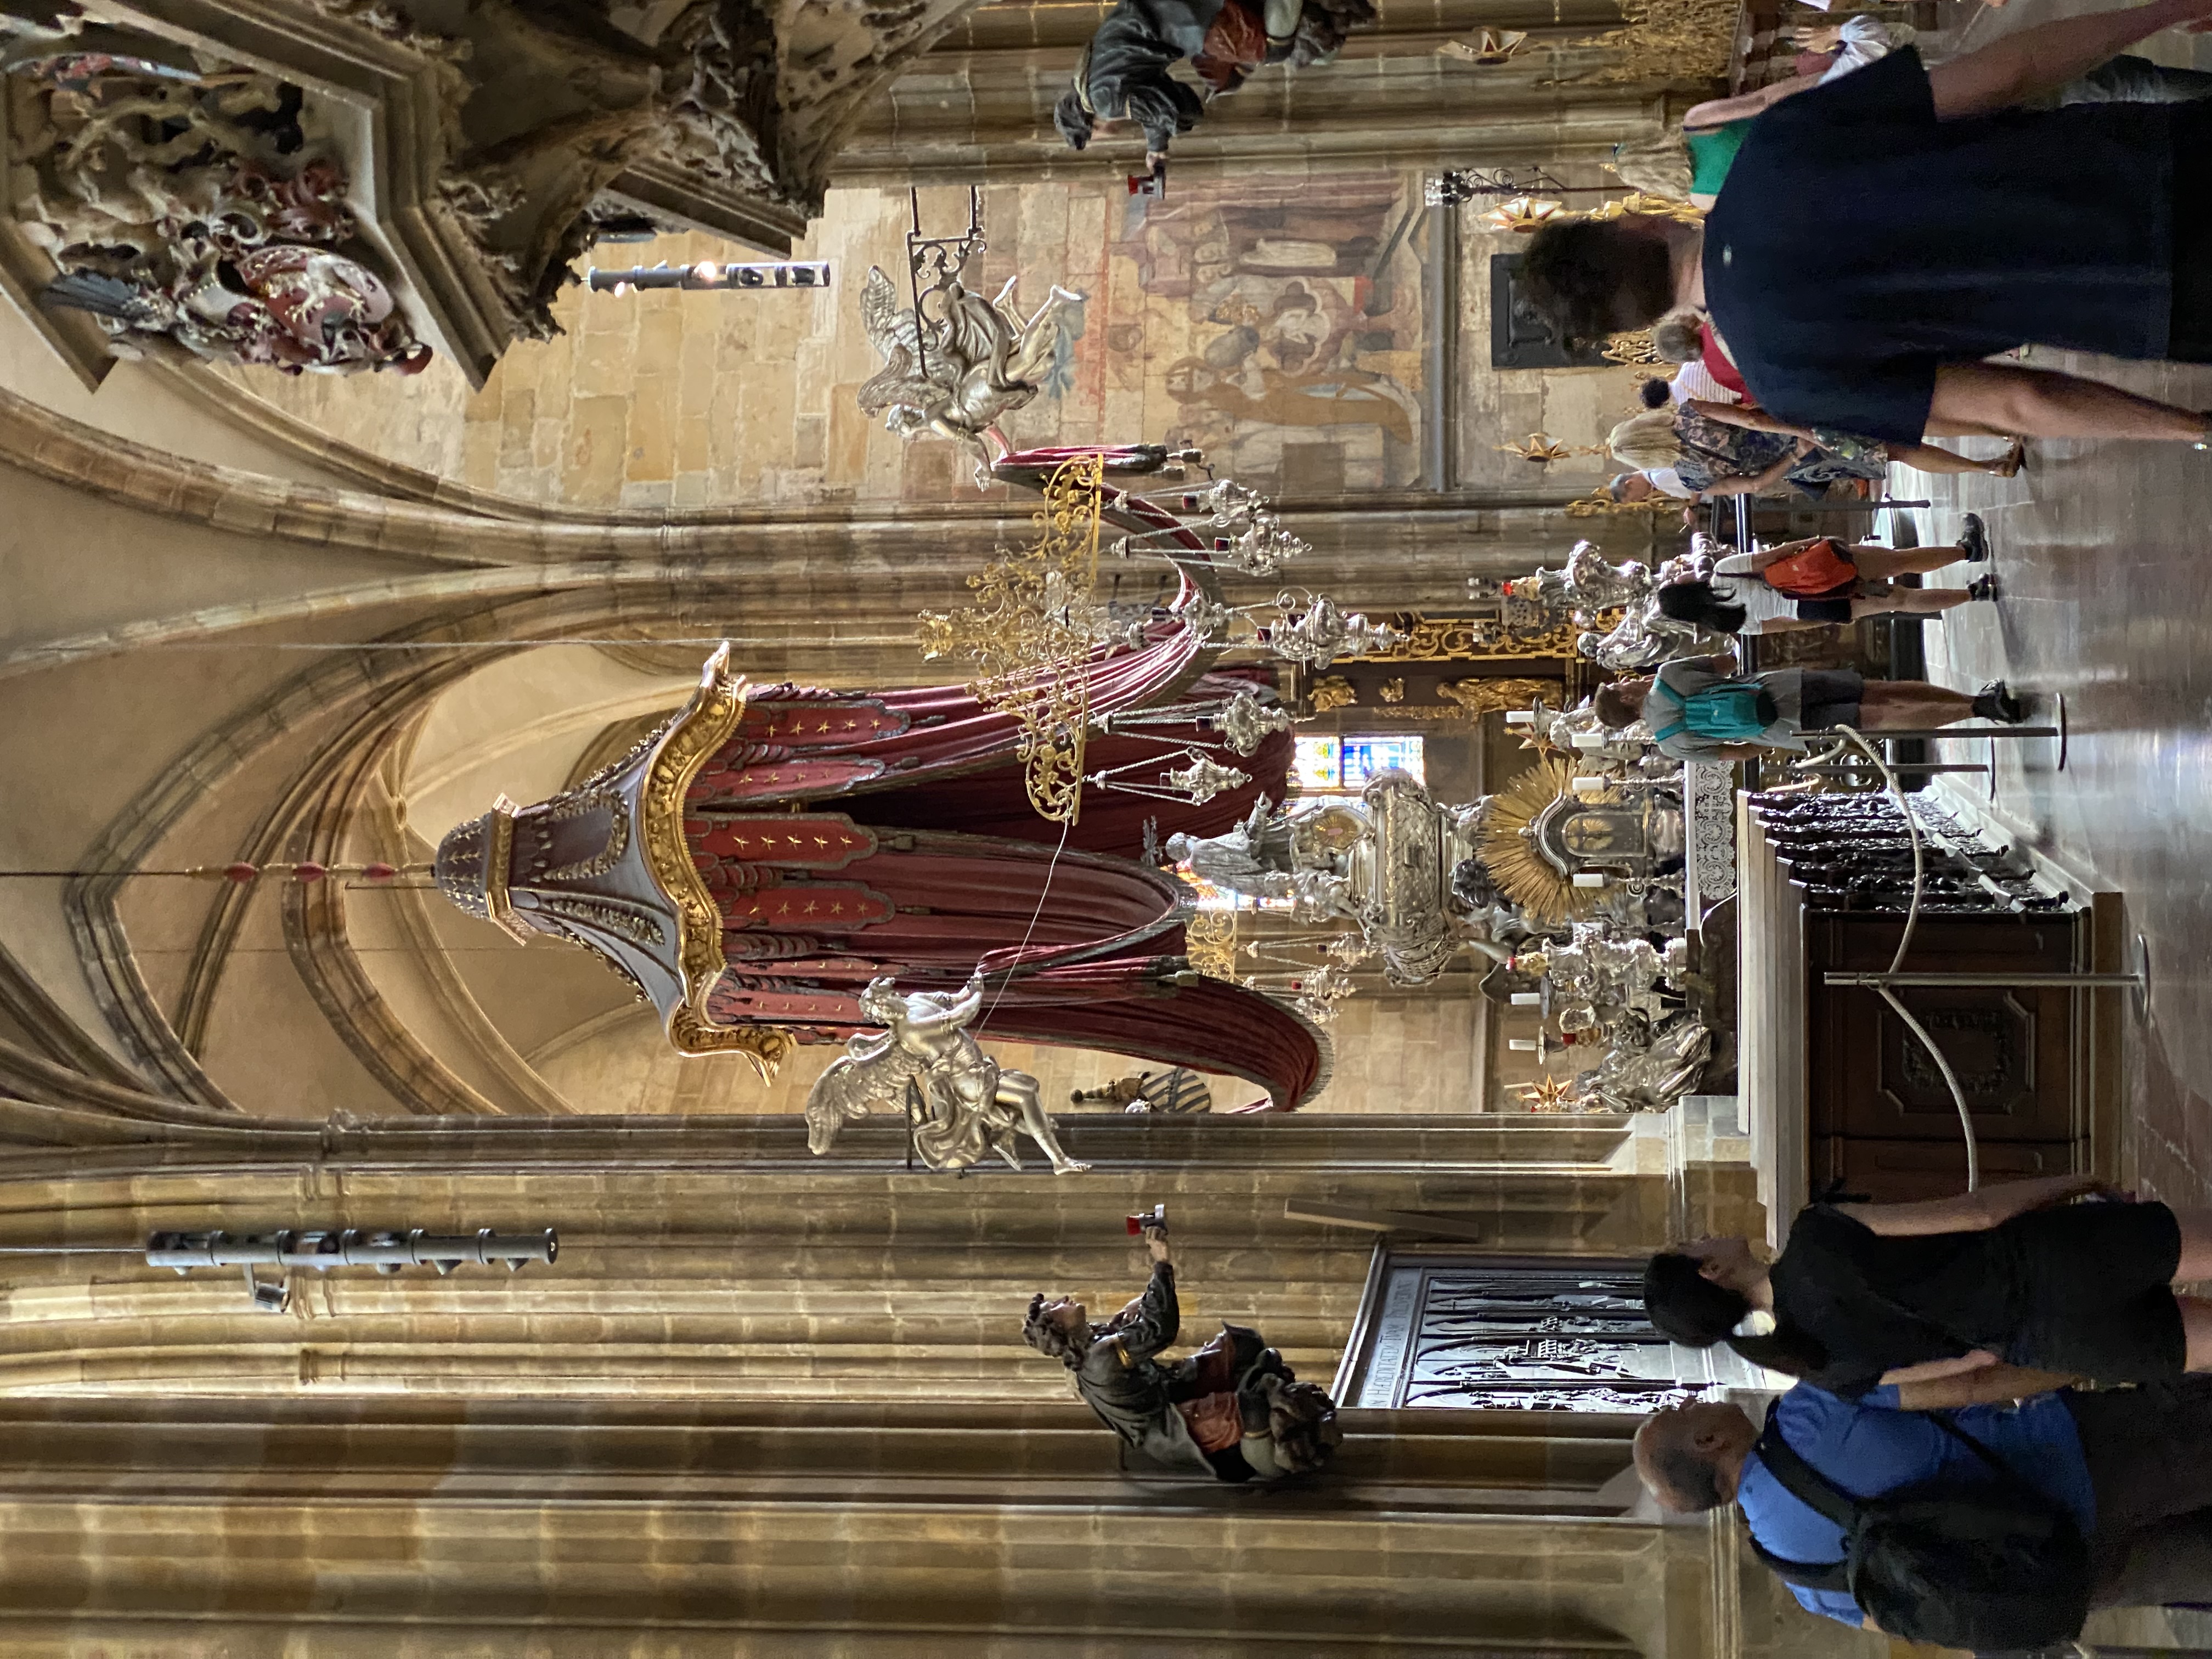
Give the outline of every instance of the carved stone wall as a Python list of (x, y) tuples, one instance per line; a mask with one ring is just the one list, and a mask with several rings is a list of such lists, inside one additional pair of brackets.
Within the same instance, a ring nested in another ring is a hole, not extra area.
[[(1611, 0), (1386, 0), (1375, 28), (1354, 33), (1334, 64), (1304, 70), (1263, 69), (1234, 94), (1212, 102), (1198, 130), (1176, 139), (1170, 200), (1184, 181), (1389, 164), (1475, 165), (1601, 158), (1615, 142), (1644, 134), (1660, 112), (1660, 88), (1576, 84), (1607, 59), (1578, 43), (1616, 24), (1620, 12)], [(1106, 8), (1103, 3), (1034, 6), (1003, 0), (972, 9), (863, 111), (833, 169), (836, 181), (888, 185), (1052, 178), (1120, 190), (1121, 174), (1141, 164), (1141, 137), (1102, 134), (1083, 154), (1069, 151), (1050, 125), (1050, 106), (1069, 83), (1076, 57)], [(1480, 27), (1528, 32), (1528, 39), (1507, 64), (1477, 64), (1437, 53), (1437, 46)]]
[[(1302, 1373), (1327, 1382), (1354, 1320), (1373, 1234), (1286, 1217), (1299, 1200), (1454, 1213), (1514, 1249), (1620, 1250), (1660, 1231), (1668, 1182), (1607, 1167), (1625, 1133), (1617, 1124), (1454, 1127), (1421, 1119), (1074, 1120), (1063, 1138), (1097, 1169), (1085, 1178), (994, 1170), (959, 1177), (905, 1170), (896, 1126), (857, 1126), (828, 1159), (810, 1158), (798, 1119), (411, 1120), (351, 1129), (234, 1119), (234, 1127), (155, 1127), (103, 1115), (0, 1104), (0, 1190), (8, 1204), (5, 1243), (132, 1243), (156, 1228), (418, 1225), (435, 1231), (560, 1230), (561, 1257), (551, 1267), (381, 1276), (347, 1270), (306, 1279), (282, 1316), (255, 1310), (234, 1273), (149, 1270), (130, 1256), (26, 1258), (9, 1263), (13, 1313), (0, 1327), (0, 1393), (288, 1395), (303, 1389), (556, 1398), (623, 1395), (728, 1400), (1064, 1400), (1065, 1376), (1020, 1343), (1019, 1316), (1036, 1291), (1074, 1292), (1104, 1315), (1141, 1287), (1144, 1267), (1122, 1217), (1164, 1200), (1175, 1222), (1188, 1338), (1202, 1341), (1224, 1318), (1260, 1326)], [(24, 1143), (40, 1132), (86, 1143), (59, 1158)]]
[[(1514, 511), (1585, 494), (1607, 464), (1585, 457), (1540, 468), (1494, 449), (1539, 428), (1571, 444), (1592, 442), (1632, 407), (1637, 373), (1629, 369), (1492, 370), (1482, 266), (1508, 240), (1420, 205), (1421, 174), (1380, 165), (1316, 180), (1291, 171), (1195, 178), (1139, 217), (1089, 179), (987, 189), (984, 212), (991, 246), (975, 268), (985, 292), (1018, 274), (1032, 304), (1054, 281), (1091, 296), (1041, 397), (1006, 421), (1020, 442), (1164, 441), (1198, 443), (1239, 479), (1317, 500), (1400, 496), (1455, 510), (1468, 539), (1511, 544), (1522, 570), (1564, 553), (1564, 541), (1516, 522)], [(828, 292), (564, 294), (554, 302), (562, 336), (513, 348), (480, 395), (436, 369), (403, 389), (384, 382), (252, 382), (252, 392), (331, 436), (520, 502), (584, 508), (712, 508), (975, 501), (964, 461), (944, 441), (902, 442), (860, 410), (854, 393), (881, 366), (862, 329), (857, 294), (871, 264), (899, 270), (908, 205), (904, 190), (835, 191), (804, 246), (837, 272)], [(621, 263), (728, 258), (727, 244), (695, 234), (621, 250)], [(926, 221), (965, 222), (964, 192), (927, 191)], [(1464, 271), (1448, 278), (1436, 263), (1448, 252)]]
[(1457, 1659), (1773, 1659), (1868, 1653), (1867, 1638), (1778, 1612), (1771, 1577), (1747, 1579), (1718, 1645), (1707, 1592), (1728, 1536), (1608, 1519), (1598, 1488), (1626, 1457), (1620, 1425), (1577, 1425), (1528, 1436), (1488, 1433), (1465, 1416), (1361, 1413), (1328, 1489), (1270, 1502), (1206, 1484), (1159, 1480), (1135, 1489), (1114, 1469), (1110, 1439), (1076, 1405), (1000, 1409), (981, 1433), (971, 1415), (939, 1407), (659, 1409), (638, 1402), (471, 1407), (390, 1400), (302, 1403), (243, 1424), (234, 1407), (189, 1401), (20, 1404), (0, 1408), (12, 1480), (0, 1499), (0, 1576), (9, 1644), (38, 1654), (161, 1653), (167, 1659), (380, 1659), (806, 1656), (808, 1659), (1011, 1659), (1036, 1653), (1045, 1607), (1055, 1650), (1087, 1659), (1241, 1659), (1291, 1650), (1321, 1659), (1449, 1651)]
[[(0, 1349), (0, 1570), (9, 1643), (27, 1651), (240, 1655), (1012, 1655), (1032, 1650), (1040, 1604), (1069, 1650), (1098, 1656), (1313, 1654), (1327, 1659), (1435, 1650), (1531, 1659), (1850, 1654), (1858, 1638), (1782, 1611), (1765, 1574), (1738, 1579), (1731, 1532), (1625, 1519), (1627, 1418), (1354, 1412), (1336, 1472), (1314, 1490), (1268, 1495), (1123, 1473), (1113, 1442), (1015, 1333), (1032, 1287), (1067, 1288), (1109, 1307), (1142, 1271), (1121, 1214), (1164, 1198), (1175, 1219), (1189, 1339), (1222, 1316), (1257, 1322), (1305, 1375), (1328, 1376), (1364, 1279), (1370, 1234), (1285, 1218), (1292, 1198), (1406, 1206), (1476, 1219), (1506, 1248), (1620, 1250), (1658, 1235), (1667, 1182), (1610, 1170), (1625, 1125), (1326, 1127), (1293, 1119), (1099, 1125), (1091, 1177), (904, 1176), (890, 1170), (896, 1134), (857, 1129), (829, 1165), (807, 1161), (796, 1125), (570, 1121), (289, 1127), (209, 1119), (82, 1078), (85, 1109), (0, 1103), (0, 1231), (9, 1243), (125, 1241), (150, 1226), (338, 1222), (561, 1226), (560, 1260), (516, 1275), (339, 1273), (301, 1286), (288, 1316), (254, 1311), (234, 1275), (149, 1272), (127, 1256), (10, 1258)], [(0, 1040), (8, 1087), (23, 1087), (26, 1055)]]

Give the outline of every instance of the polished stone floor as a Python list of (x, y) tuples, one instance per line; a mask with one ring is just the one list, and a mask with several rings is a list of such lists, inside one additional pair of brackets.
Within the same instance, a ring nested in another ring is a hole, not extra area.
[[(1946, 745), (1951, 757), (1972, 760), (1999, 751), (1992, 790), (1978, 780), (1959, 786), (1987, 795), (1990, 811), (2082, 882), (2125, 895), (2130, 927), (2147, 941), (2153, 987), (2148, 1019), (2131, 1019), (2125, 1055), (2128, 1171), (2143, 1191), (2179, 1204), (2212, 1204), (2212, 455), (2175, 444), (2041, 442), (2032, 447), (2027, 471), (2015, 480), (1894, 474), (1892, 493), (1936, 502), (1919, 520), (1923, 542), (1952, 540), (1964, 510), (1981, 513), (1990, 532), (1999, 602), (1966, 607), (1924, 630), (1930, 677), (1969, 690), (2000, 674), (2048, 715), (2063, 696), (2068, 735), (2063, 763), (2056, 741)], [(2212, 370), (2052, 357), (2038, 361), (2084, 370), (2191, 407), (2212, 406)], [(1960, 584), (1965, 566), (1928, 579)], [(1958, 446), (1990, 453), (1994, 443)]]
[[(2063, 768), (2056, 743), (1943, 744), (1944, 758), (1984, 760), (1997, 750), (1992, 781), (1958, 780), (1998, 823), (2091, 889), (2123, 894), (2129, 929), (2144, 936), (2152, 969), (2148, 1018), (2129, 1017), (2122, 1059), (2126, 1111), (2123, 1172), (2142, 1193), (2180, 1205), (2212, 1205), (2212, 454), (2175, 445), (2039, 441), (2019, 478), (1938, 477), (1893, 470), (1891, 494), (1936, 503), (1915, 517), (1921, 543), (1954, 541), (1966, 510), (1984, 517), (2002, 596), (1995, 605), (1966, 606), (1923, 629), (1929, 678), (1969, 690), (2002, 675), (2050, 716), (2063, 696), (2068, 734)], [(1967, 0), (1942, 0), (1943, 32), (1926, 41), (1931, 60), (2061, 15), (2110, 9), (2110, 0), (2014, 0), (2001, 9)], [(2073, 369), (2193, 408), (2212, 407), (2212, 368), (2136, 365), (2057, 354), (2030, 354), (2037, 366)], [(2093, 1641), (2201, 1650), (2212, 1645), (2212, 1613), (2124, 1608), (2092, 1616)], [(2212, 39), (2167, 33), (2136, 49), (2160, 62), (2212, 69)], [(1947, 446), (1988, 457), (1997, 442), (1947, 441)], [(1926, 578), (1933, 585), (1964, 585), (1968, 567)]]
[[(1942, 477), (1893, 471), (1892, 495), (1936, 503), (1915, 517), (1922, 543), (1954, 540), (1964, 511), (1980, 513), (1990, 532), (2000, 599), (1963, 607), (1923, 629), (1930, 678), (1969, 690), (2000, 675), (2050, 717), (2063, 696), (2068, 735), (2063, 759), (2055, 741), (1945, 743), (1942, 758), (1996, 762), (1991, 776), (1952, 781), (2000, 823), (2092, 890), (2122, 893), (2130, 929), (2144, 936), (2152, 973), (2147, 1018), (2129, 1015), (2123, 1058), (2126, 1113), (2122, 1174), (2145, 1194), (2184, 1206), (2212, 1204), (2212, 454), (2179, 445), (2038, 442), (2019, 478)], [(2035, 362), (2077, 369), (2191, 407), (2212, 407), (2212, 368), (2155, 368), (2051, 355)], [(2091, 1633), (2102, 1642), (2212, 1644), (2212, 1613), (2133, 1608), (2098, 1615)], [(1967, 566), (1926, 578), (1931, 585), (1963, 585)], [(1953, 441), (1968, 453), (1994, 454), (1996, 442)]]

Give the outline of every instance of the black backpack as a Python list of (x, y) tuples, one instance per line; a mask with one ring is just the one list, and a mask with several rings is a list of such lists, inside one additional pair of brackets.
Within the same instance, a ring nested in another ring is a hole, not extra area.
[(1987, 1485), (1962, 1487), (1951, 1480), (1920, 1483), (1868, 1498), (1852, 1498), (1820, 1474), (1781, 1437), (1776, 1414), (1771, 1413), (1755, 1449), (1760, 1462), (1788, 1492), (1844, 1530), (1846, 1558), (1834, 1564), (1802, 1564), (1778, 1559), (1752, 1538), (1758, 1557), (1788, 1583), (1810, 1589), (1845, 1591), (1882, 1632), (1921, 1644), (1972, 1650), (2033, 1649), (2078, 1638), (2089, 1607), (2092, 1575), (2088, 1547), (2072, 1516), (2027, 1483), (1972, 1437), (1938, 1415), (1928, 1419), (1972, 1449), (1989, 1467), (1994, 1477)]

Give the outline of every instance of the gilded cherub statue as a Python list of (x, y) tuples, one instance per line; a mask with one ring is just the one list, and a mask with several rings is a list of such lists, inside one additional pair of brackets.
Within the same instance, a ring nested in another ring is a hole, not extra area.
[(932, 1170), (962, 1170), (994, 1153), (1016, 1170), (1023, 1167), (1015, 1146), (1016, 1130), (1025, 1133), (1044, 1151), (1056, 1174), (1080, 1173), (1090, 1166), (1070, 1158), (1059, 1145), (1052, 1120), (1042, 1108), (1038, 1080), (1025, 1072), (1002, 1069), (964, 1029), (982, 1012), (983, 982), (979, 974), (958, 993), (900, 993), (889, 977), (872, 980), (859, 999), (863, 1014), (887, 1029), (856, 1036), (812, 1086), (804, 1108), (811, 1152), (826, 1154), (845, 1123), (880, 1111), (903, 1114), (911, 1083), (921, 1098), (921, 1115), (914, 1130), (914, 1150)]
[(956, 273), (921, 294), (920, 309), (900, 306), (893, 283), (879, 268), (872, 268), (860, 300), (864, 326), (886, 366), (860, 387), (857, 397), (864, 413), (886, 412), (885, 428), (908, 440), (929, 431), (960, 442), (974, 455), (978, 487), (989, 484), (991, 466), (1013, 447), (998, 424), (1005, 414), (1026, 405), (1039, 392), (1072, 312), (1085, 302), (1085, 295), (1054, 285), (1047, 301), (1027, 319), (1015, 307), (1013, 295), (1018, 278), (1010, 278), (993, 301), (964, 288)]

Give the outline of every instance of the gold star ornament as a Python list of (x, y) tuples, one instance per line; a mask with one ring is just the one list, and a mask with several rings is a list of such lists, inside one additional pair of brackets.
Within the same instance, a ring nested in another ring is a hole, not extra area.
[(1437, 48), (1437, 54), (1480, 64), (1492, 65), (1508, 63), (1529, 39), (1526, 32), (1482, 27), (1467, 35), (1447, 41)]
[(1480, 216), (1478, 222), (1486, 229), (1504, 233), (1528, 234), (1565, 210), (1561, 202), (1523, 195), (1510, 198)]
[(1575, 457), (1607, 453), (1603, 445), (1566, 446), (1540, 431), (1529, 434), (1521, 444), (1493, 446), (1495, 449), (1540, 465)]
[(1536, 1112), (1560, 1112), (1571, 1109), (1575, 1097), (1572, 1083), (1547, 1074), (1533, 1083), (1518, 1085), (1512, 1091), (1526, 1103), (1529, 1110)]

